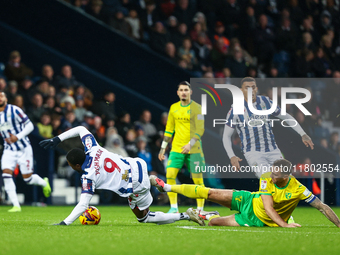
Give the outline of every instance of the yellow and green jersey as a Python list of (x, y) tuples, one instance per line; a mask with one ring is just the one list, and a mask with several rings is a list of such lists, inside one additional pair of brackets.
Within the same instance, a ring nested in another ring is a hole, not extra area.
[(197, 140), (189, 153), (193, 154), (196, 153), (202, 153), (201, 142), (201, 137), (204, 132), (204, 118), (201, 112), (201, 106), (192, 100), (188, 105), (182, 107), (181, 101), (178, 102), (173, 104), (170, 108), (168, 119), (164, 135), (170, 137), (174, 136), (172, 144), (172, 150), (170, 151), (181, 153), (184, 145), (188, 144), (191, 138), (196, 138)]
[[(260, 183), (260, 187), (257, 193), (261, 195), (269, 195), (273, 197), (273, 205), (275, 210), (286, 223), (301, 199), (306, 201), (304, 202), (310, 203), (314, 201), (315, 197), (312, 193), (293, 176), (291, 174), (287, 184), (285, 187), (281, 188), (277, 186), (272, 181), (270, 177), (271, 172), (267, 172), (261, 176)], [(278, 226), (275, 222), (271, 220), (269, 216), (266, 214), (261, 196), (253, 198), (253, 210), (256, 216), (264, 223), (269, 226)]]

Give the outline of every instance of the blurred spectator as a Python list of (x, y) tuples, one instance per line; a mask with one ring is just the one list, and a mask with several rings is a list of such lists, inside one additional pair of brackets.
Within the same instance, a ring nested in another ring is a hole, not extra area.
[(242, 18), (242, 11), (240, 6), (237, 0), (225, 0), (221, 2), (221, 6), (218, 10), (218, 20), (222, 21), (227, 27), (227, 33), (229, 37), (239, 36), (239, 26), (241, 22)]
[(50, 83), (49, 85), (48, 81), (44, 80), (40, 80), (38, 84), (36, 90), (37, 88), (37, 90), (43, 97), (45, 99), (49, 96), (50, 90)]
[(0, 92), (4, 92), (6, 90), (7, 84), (6, 80), (2, 77), (0, 77)]
[(159, 4), (159, 8), (160, 12), (161, 13), (163, 18), (168, 18), (174, 11), (176, 5), (174, 0), (160, 0), (158, 6)]
[(31, 104), (31, 98), (33, 97), (34, 93), (36, 93), (33, 87), (33, 83), (31, 79), (27, 75), (21, 83), (21, 87), (19, 89), (19, 94), (23, 96), (24, 101), (25, 105), (25, 108), (28, 109)]
[(129, 12), (129, 16), (126, 18), (125, 19), (129, 24), (131, 28), (131, 32), (132, 36), (135, 40), (140, 41), (143, 39), (143, 32), (141, 23), (138, 17), (138, 14), (136, 10), (130, 10)]
[(240, 41), (238, 38), (232, 38), (230, 41), (230, 45), (229, 52), (232, 53), (235, 48), (240, 48), (242, 50), (242, 54), (245, 61), (250, 65), (254, 64), (254, 61), (252, 57), (246, 50), (242, 48)]
[(20, 51), (12, 51), (10, 54), (8, 63), (5, 67), (4, 73), (6, 76), (8, 80), (14, 80), (18, 82), (19, 83), (24, 80), (25, 76), (33, 76), (33, 71), (23, 63), (21, 63), (21, 56), (19, 52)]
[(141, 136), (144, 136), (144, 130), (142, 126), (140, 125), (136, 125), (135, 123), (135, 128), (136, 136), (137, 138)]
[(207, 32), (208, 30), (206, 17), (203, 12), (198, 12), (194, 15), (193, 22), (196, 23), (200, 23), (201, 27), (203, 32)]
[(130, 25), (125, 19), (125, 17), (123, 11), (120, 9), (119, 9), (115, 12), (114, 16), (109, 18), (109, 25), (115, 29), (119, 30), (120, 31), (124, 34), (130, 37), (132, 37), (132, 30)]
[(287, 52), (290, 53), (294, 53), (296, 50), (296, 42), (297, 34), (294, 27), (292, 25), (291, 27), (291, 22), (289, 18), (286, 18), (282, 20), (281, 25), (278, 29), (276, 33), (277, 33), (276, 42), (276, 47), (278, 50), (282, 50)]
[(301, 52), (308, 50), (312, 51), (312, 52), (316, 50), (316, 46), (313, 40), (311, 33), (307, 32), (306, 32), (302, 34), (302, 42), (299, 47)]
[(54, 75), (54, 71), (52, 66), (47, 64), (45, 64), (42, 68), (42, 76), (41, 78), (47, 81), (48, 81), (49, 84), (54, 84), (55, 82)]
[(76, 98), (75, 104), (76, 108), (74, 111), (77, 119), (79, 121), (77, 122), (82, 122), (84, 118), (84, 116), (87, 110), (84, 107), (84, 100), (82, 96), (78, 95)]
[(137, 125), (141, 126), (144, 132), (144, 136), (145, 136), (148, 138), (156, 134), (157, 132), (156, 128), (155, 127), (151, 122), (151, 117), (152, 119), (151, 112), (148, 110), (143, 110), (140, 116), (140, 120), (135, 122), (134, 124), (137, 126)]
[(102, 100), (98, 101), (93, 104), (92, 109), (93, 113), (94, 113), (99, 116), (105, 121), (107, 120), (105, 119), (115, 119), (116, 117), (115, 112), (115, 108), (114, 104), (115, 100), (115, 95), (113, 92), (109, 91), (105, 92), (103, 97)]
[(8, 84), (7, 98), (9, 103), (12, 104), (14, 99), (17, 94), (18, 90), (18, 84), (17, 82), (13, 80), (14, 81), (9, 81)]
[(315, 77), (321, 77), (319, 78), (326, 77), (330, 77), (332, 73), (332, 67), (330, 62), (325, 56), (323, 49), (320, 47), (316, 50), (315, 54), (315, 58), (314, 58), (312, 66), (313, 66), (313, 71), (315, 75)]
[(54, 97), (50, 96), (45, 99), (44, 110), (46, 112), (52, 116), (54, 114), (61, 114), (62, 111), (61, 108), (56, 105), (56, 102)]
[(332, 21), (332, 17), (329, 11), (325, 10), (321, 13), (320, 18), (320, 25), (319, 30), (321, 35), (327, 34), (327, 32), (330, 28), (331, 29), (333, 30)]
[(178, 59), (176, 53), (176, 49), (175, 45), (171, 42), (168, 42), (165, 47), (165, 55), (171, 60), (176, 63), (177, 63)]
[(51, 116), (46, 112), (41, 115), (40, 122), (37, 123), (37, 128), (38, 126), (39, 133), (42, 137), (46, 139), (54, 137), (53, 136), (53, 128), (51, 124)]
[(156, 6), (154, 2), (153, 1), (150, 1), (146, 2), (145, 10), (142, 10), (141, 13), (140, 18), (142, 25), (144, 31), (151, 32), (151, 29), (158, 20), (159, 22), (160, 18), (158, 13), (156, 10)]
[(210, 58), (210, 50), (206, 43), (208, 38), (207, 37), (204, 33), (200, 33), (198, 36), (197, 41), (193, 43), (193, 49), (197, 58), (199, 69), (200, 71), (204, 72), (211, 71), (212, 69), (212, 64)]
[(88, 14), (89, 14), (99, 20), (106, 22), (105, 12), (103, 10), (103, 2), (100, 0), (92, 0), (90, 6), (91, 7), (87, 9)]
[(329, 149), (334, 150), (332, 151), (337, 152), (338, 147), (340, 143), (339, 142), (339, 133), (335, 131), (336, 132), (332, 132), (330, 138), (329, 145)]
[(214, 33), (212, 37), (213, 41), (213, 43), (215, 43), (221, 38), (222, 38), (224, 43), (226, 47), (228, 47), (230, 46), (230, 42), (228, 38), (226, 37), (225, 32), (225, 27), (222, 22), (218, 21), (215, 26), (214, 31)]
[(24, 104), (24, 101), (22, 96), (18, 94), (18, 95), (15, 96), (13, 101), (13, 105), (15, 105), (22, 109), (25, 113), (26, 111)]
[(226, 57), (227, 59), (228, 51), (228, 47), (225, 43), (224, 37), (223, 39), (222, 37), (217, 40), (213, 49), (211, 52), (211, 58), (212, 64), (214, 71), (222, 71), (223, 67), (224, 68)]
[(167, 21), (168, 29), (168, 30), (170, 34), (170, 35), (176, 32), (177, 31), (178, 23), (177, 18), (174, 16), (170, 16)]
[(192, 46), (190, 38), (187, 38), (183, 40), (183, 43), (181, 47), (179, 48), (178, 53), (180, 59), (186, 61), (188, 65), (188, 69), (192, 70), (196, 64), (197, 62), (196, 56), (194, 51), (192, 48)]
[(57, 86), (57, 89), (63, 87), (67, 88), (68, 89), (74, 86), (78, 86), (78, 82), (75, 78), (72, 73), (72, 69), (70, 65), (63, 65), (61, 69), (61, 75), (60, 75), (56, 77), (55, 86)]
[(78, 120), (77, 122), (75, 114), (73, 111), (69, 111), (65, 113), (65, 115), (64, 120), (61, 126), (62, 133), (70, 129), (79, 125)]
[(318, 116), (316, 124), (313, 128), (312, 133), (312, 138), (314, 142), (320, 143), (321, 139), (324, 138), (328, 138), (330, 134), (329, 135), (329, 130), (326, 128), (322, 127), (321, 122), (322, 124), (322, 120), (320, 116), (319, 118)]
[(73, 111), (75, 108), (75, 101), (73, 97), (69, 96), (66, 96), (62, 98), (60, 102), (60, 106), (62, 109), (63, 113), (69, 112), (73, 112)]
[(193, 6), (194, 5), (189, 4), (189, 0), (178, 0), (177, 4), (173, 13), (173, 17), (174, 16), (178, 19), (179, 23), (184, 23), (188, 26), (190, 26), (191, 23), (194, 15), (195, 14), (195, 10)]
[(125, 149), (130, 157), (137, 157), (137, 154), (138, 150), (137, 146), (135, 142), (137, 136), (135, 130), (131, 129), (130, 129), (126, 132), (125, 141)]
[(102, 120), (99, 116), (95, 116), (97, 117), (94, 117), (94, 127), (96, 131), (94, 135), (96, 139), (101, 146), (104, 146), (106, 138), (106, 130), (104, 126), (102, 124)]
[(123, 137), (125, 143), (126, 134), (128, 130), (133, 129), (133, 125), (131, 122), (131, 117), (129, 113), (127, 112), (122, 112), (119, 117), (119, 120), (116, 126), (117, 128), (118, 134), (122, 137)]
[(106, 136), (108, 137), (104, 148), (113, 153), (115, 153), (122, 156), (123, 157), (128, 157), (128, 153), (126, 151), (122, 146), (122, 142), (121, 137), (117, 134), (112, 134), (114, 135), (110, 135)]
[(74, 97), (76, 98), (78, 96), (82, 96), (84, 100), (84, 108), (89, 109), (92, 107), (93, 103), (93, 99), (94, 97), (92, 92), (87, 88), (84, 85), (80, 84), (76, 87), (74, 93)]
[(151, 172), (153, 169), (151, 164), (152, 160), (152, 158), (151, 154), (147, 149), (147, 138), (143, 136), (141, 136), (137, 138), (137, 147), (138, 149), (137, 156), (145, 161), (147, 165), (148, 172)]
[(81, 125), (87, 128), (91, 133), (95, 133), (94, 122), (93, 120), (95, 116), (91, 111), (87, 111), (84, 116), (84, 119), (82, 123), (81, 121)]
[(28, 114), (27, 114), (29, 118), (32, 122), (34, 124), (38, 123), (42, 114), (44, 111), (43, 102), (43, 98), (41, 94), (39, 93), (35, 93), (31, 99), (31, 106), (26, 110), (28, 110)]
[(314, 28), (313, 23), (313, 19), (310, 15), (309, 17), (304, 18), (300, 27), (301, 34), (303, 34), (307, 32), (311, 34), (313, 41), (316, 45), (319, 42), (320, 36), (317, 30)]
[(170, 40), (170, 35), (167, 31), (163, 24), (160, 22), (156, 22), (154, 26), (153, 30), (150, 31), (150, 40), (149, 44), (151, 48), (157, 52), (162, 54), (164, 52), (165, 46)]
[(57, 136), (62, 133), (61, 124), (61, 115), (57, 114), (53, 114), (52, 117), (51, 126), (52, 124), (53, 132), (52, 130), (53, 136)]
[(273, 58), (275, 51), (275, 46), (274, 44), (275, 40), (275, 36), (273, 31), (268, 25), (268, 19), (266, 15), (262, 14), (259, 18), (259, 25), (256, 29), (254, 33), (254, 38), (256, 57), (257, 55), (259, 64), (265, 64), (265, 65), (271, 62)]
[(313, 63), (314, 55), (312, 51), (308, 50), (304, 50), (297, 56), (296, 57), (296, 61), (294, 61), (293, 66), (293, 75), (296, 77), (312, 77), (314, 76), (313, 69)]
[(328, 142), (326, 138), (322, 138), (321, 140), (320, 138), (320, 144), (323, 148), (328, 149)]
[(160, 121), (157, 126), (157, 130), (159, 134), (160, 132), (162, 135), (165, 131), (166, 125), (168, 118), (168, 114), (167, 112), (163, 112), (161, 115)]
[(183, 40), (188, 36), (187, 31), (187, 25), (184, 23), (179, 24), (179, 25), (177, 30), (171, 33), (170, 37), (170, 41), (173, 42), (177, 49), (178, 48), (181, 46), (182, 46)]
[(194, 25), (193, 29), (190, 32), (190, 37), (193, 42), (195, 42), (199, 39), (198, 38), (200, 35), (205, 37), (205, 43), (209, 49), (212, 49), (212, 44), (210, 40), (207, 36), (205, 31), (203, 30), (202, 25), (201, 23), (197, 22)]
[(323, 35), (320, 42), (320, 45), (323, 49), (325, 56), (332, 64), (332, 66), (335, 61), (336, 55), (335, 50), (333, 47), (333, 38), (331, 35), (327, 34), (328, 35)]
[(229, 69), (233, 77), (241, 78), (246, 76), (248, 65), (245, 61), (243, 57), (243, 53), (241, 48), (238, 47), (233, 50), (233, 57), (226, 60), (225, 65), (224, 67)]

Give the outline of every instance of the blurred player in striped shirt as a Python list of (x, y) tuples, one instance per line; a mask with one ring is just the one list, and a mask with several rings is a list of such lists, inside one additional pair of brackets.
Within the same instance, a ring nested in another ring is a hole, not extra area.
[(37, 185), (42, 186), (44, 195), (49, 198), (51, 191), (48, 178), (43, 179), (38, 175), (33, 173), (33, 153), (29, 138), (26, 136), (33, 131), (34, 127), (32, 123), (21, 109), (15, 105), (7, 104), (7, 98), (4, 92), (0, 92), (0, 133), (4, 140), (4, 150), (1, 161), (2, 176), (4, 181), (4, 188), (9, 198), (13, 205), (13, 208), (8, 211), (11, 212), (20, 212), (21, 208), (17, 197), (15, 184), (12, 177), (14, 170), (18, 164), (25, 183), (31, 185)]

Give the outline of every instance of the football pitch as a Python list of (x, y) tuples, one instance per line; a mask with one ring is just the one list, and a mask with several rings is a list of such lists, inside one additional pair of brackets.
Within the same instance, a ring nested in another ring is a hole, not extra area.
[[(319, 212), (313, 208), (298, 207), (293, 214), (295, 221), (303, 226), (299, 228), (290, 229), (284, 228), (208, 227), (202, 227), (192, 222), (182, 221), (168, 225), (142, 224), (138, 222), (128, 206), (97, 206), (102, 216), (100, 224), (95, 226), (80, 225), (79, 219), (69, 226), (53, 226), (54, 223), (58, 223), (68, 216), (74, 207), (68, 206), (52, 206), (43, 208), (24, 206), (21, 213), (8, 213), (9, 206), (0, 206), (0, 254), (41, 254), (45, 255), (50, 254), (62, 255), (75, 254), (151, 254), (159, 255), (168, 254), (249, 254), (253, 255), (276, 254), (340, 254), (340, 228), (337, 228)], [(205, 210), (218, 210), (222, 216), (234, 213), (228, 209), (221, 207), (206, 207)], [(167, 211), (169, 207), (162, 207), (152, 206), (152, 211)], [(337, 215), (340, 216), (340, 208), (333, 208)], [(185, 211), (188, 207), (180, 207), (180, 211)]]

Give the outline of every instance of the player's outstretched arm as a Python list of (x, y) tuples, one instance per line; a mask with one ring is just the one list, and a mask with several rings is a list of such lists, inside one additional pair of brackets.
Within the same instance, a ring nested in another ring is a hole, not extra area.
[(47, 139), (40, 142), (39, 145), (45, 149), (54, 148), (61, 142), (70, 138), (78, 136), (82, 137), (87, 134), (91, 134), (86, 128), (82, 126), (78, 126), (78, 127), (73, 128), (51, 139)]
[(338, 217), (332, 209), (327, 205), (322, 202), (319, 198), (315, 197), (314, 201), (313, 201), (309, 204), (314, 207), (320, 211), (320, 212), (326, 216), (326, 218), (336, 225), (338, 227), (340, 227), (340, 221)]
[(289, 224), (285, 222), (275, 210), (273, 206), (273, 199), (271, 195), (261, 195), (261, 196), (266, 214), (279, 226), (282, 227), (286, 227), (290, 228), (295, 227), (301, 227), (301, 225), (294, 223)]
[(82, 193), (80, 199), (79, 203), (77, 205), (73, 210), (71, 213), (65, 220), (58, 224), (56, 225), (69, 225), (75, 221), (79, 216), (83, 214), (88, 207), (90, 201), (92, 197), (92, 194), (84, 193)]
[(295, 121), (297, 125), (291, 128), (294, 130), (302, 137), (302, 142), (307, 146), (305, 147), (309, 147), (313, 150), (314, 149), (314, 145), (311, 139), (302, 128), (294, 117), (287, 113), (285, 114), (287, 115), (282, 115), (280, 114), (275, 117), (277, 117), (282, 120), (293, 120)]
[(165, 156), (164, 156), (166, 148), (171, 139), (172, 138), (168, 136), (164, 136), (164, 137), (161, 147), (158, 157), (160, 161), (163, 161), (165, 158)]

